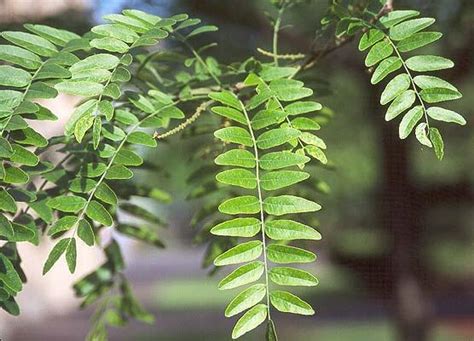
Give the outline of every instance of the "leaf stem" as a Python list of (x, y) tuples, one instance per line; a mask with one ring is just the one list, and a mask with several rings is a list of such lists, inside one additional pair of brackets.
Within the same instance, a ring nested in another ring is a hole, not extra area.
[(278, 67), (279, 66), (278, 59), (278, 35), (280, 28), (283, 13), (285, 9), (284, 5), (278, 10), (278, 14), (273, 28), (273, 51), (274, 65)]
[(246, 118), (248, 128), (252, 139), (255, 156), (256, 166), (256, 174), (257, 190), (260, 209), (261, 232), (262, 234), (263, 258), (265, 277), (266, 294), (267, 316), (268, 320), (271, 320), (270, 298), (269, 293), (269, 287), (268, 264), (266, 250), (265, 224), (265, 220), (263, 204), (263, 197), (260, 182), (260, 174), (259, 155), (256, 140), (251, 124), (249, 116), (247, 112), (243, 103), (239, 100), (242, 110)]

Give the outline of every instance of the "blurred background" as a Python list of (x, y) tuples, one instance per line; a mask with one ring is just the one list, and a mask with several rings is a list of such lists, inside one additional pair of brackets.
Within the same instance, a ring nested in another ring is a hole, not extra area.
[[(307, 318), (278, 314), (276, 321), (281, 340), (366, 341), (404, 340), (404, 335), (419, 335), (413, 340), (474, 341), (474, 136), (471, 119), (474, 85), (473, 55), (474, 37), (474, 2), (469, 0), (394, 0), (395, 9), (418, 9), (423, 15), (437, 17), (436, 29), (444, 33), (444, 37), (432, 50), (455, 61), (456, 67), (443, 73), (443, 78), (456, 85), (465, 97), (449, 106), (467, 117), (467, 127), (443, 124), (442, 130), (446, 145), (445, 159), (441, 162), (412, 138), (400, 143), (396, 123), (386, 123), (378, 99), (382, 89), (370, 85), (370, 76), (363, 66), (363, 56), (352, 43), (336, 51), (305, 75), (305, 80), (315, 91), (317, 100), (331, 108), (334, 115), (321, 134), (329, 146), (328, 156), (334, 167), (319, 170), (318, 179), (327, 182), (319, 201), (325, 209), (318, 215), (323, 240), (310, 245), (319, 256), (312, 270), (320, 279), (319, 287), (299, 292), (315, 307), (316, 315)], [(199, 203), (185, 200), (190, 187), (186, 181), (194, 169), (190, 161), (195, 141), (177, 137), (147, 155), (148, 160), (161, 165), (167, 175), (143, 176), (135, 181), (153, 181), (173, 195), (173, 202), (160, 208), (170, 226), (158, 232), (167, 245), (166, 249), (158, 250), (125, 241), (128, 275), (140, 300), (157, 318), (152, 326), (133, 322), (125, 328), (110, 330), (110, 340), (149, 340), (172, 341), (203, 340), (229, 340), (233, 321), (224, 318), (223, 309), (231, 296), (216, 289), (221, 273), (211, 277), (201, 265), (205, 247), (194, 242), (197, 232), (190, 227), (190, 221)], [(267, 0), (0, 0), (0, 30), (19, 28), (24, 22), (43, 23), (83, 33), (101, 21), (101, 15), (118, 12), (125, 8), (136, 8), (162, 16), (184, 12), (221, 28), (210, 39), (220, 44), (214, 53), (221, 63), (228, 63), (257, 54), (257, 46), (270, 50), (272, 32), (265, 13), (274, 11)], [(64, 264), (56, 266), (44, 279), (39, 271), (50, 247), (47, 243), (38, 247), (24, 246), (21, 250), (29, 282), (19, 298), (23, 314), (15, 319), (0, 312), (0, 336), (2, 340), (83, 340), (88, 331), (89, 319), (94, 310), (79, 311), (70, 284), (96, 267), (101, 261), (101, 252), (83, 249), (79, 251), (81, 263), (73, 278), (68, 274)], [(301, 9), (289, 11), (283, 22), (293, 24), (282, 32), (280, 46), (282, 52), (303, 52), (308, 50), (329, 1), (314, 0)], [(47, 103), (61, 119), (56, 124), (38, 128), (51, 136), (59, 134), (76, 100), (71, 97), (61, 97)], [(263, 340), (262, 333), (252, 332), (241, 340)]]

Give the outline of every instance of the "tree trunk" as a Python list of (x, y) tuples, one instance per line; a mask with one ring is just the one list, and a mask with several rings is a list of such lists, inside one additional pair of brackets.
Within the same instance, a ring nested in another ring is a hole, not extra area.
[[(398, 136), (398, 125), (394, 122), (386, 123), (383, 119), (383, 114), (377, 114), (375, 119), (379, 122), (382, 142), (381, 146), (382, 180), (381, 189), (380, 216), (383, 227), (388, 233), (392, 241), (391, 264), (392, 268), (393, 288), (391, 299), (399, 341), (423, 341), (428, 339), (431, 311), (431, 304), (427, 294), (423, 289), (424, 273), (420, 253), (422, 246), (422, 220), (423, 214), (422, 205), (417, 202), (417, 191), (410, 178), (410, 172), (411, 166), (408, 152), (409, 144), (407, 140), (401, 141)], [(373, 91), (373, 112), (380, 113), (377, 91)]]

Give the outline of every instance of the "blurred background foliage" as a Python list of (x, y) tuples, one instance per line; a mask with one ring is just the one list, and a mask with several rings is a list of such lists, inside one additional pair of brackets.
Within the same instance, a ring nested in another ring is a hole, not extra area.
[[(314, 181), (323, 180), (320, 199), (325, 210), (318, 214), (323, 241), (311, 245), (318, 255), (315, 269), (320, 279), (320, 286), (302, 293), (315, 306), (316, 316), (303, 319), (280, 315), (280, 340), (392, 340), (399, 339), (408, 313), (422, 317), (415, 323), (427, 340), (474, 340), (474, 328), (474, 133), (470, 119), (473, 105), (474, 78), (473, 61), (474, 2), (466, 0), (394, 0), (396, 9), (418, 9), (423, 15), (437, 18), (436, 28), (445, 34), (433, 51), (455, 60), (456, 67), (442, 76), (458, 87), (465, 97), (452, 105), (453, 109), (464, 114), (468, 121), (467, 127), (444, 125), (443, 131), (446, 147), (445, 160), (437, 161), (432, 152), (421, 147), (414, 138), (401, 142), (396, 135), (396, 124), (384, 122), (383, 111), (377, 100), (382, 89), (370, 86), (370, 76), (363, 66), (363, 57), (353, 42), (318, 61), (316, 67), (303, 75), (305, 82), (315, 90), (316, 99), (331, 109), (331, 119), (321, 134), (329, 146), (330, 166), (318, 169)], [(163, 251), (137, 249), (128, 262), (130, 277), (146, 306), (157, 315), (156, 323), (150, 327), (135, 323), (123, 330), (111, 331), (111, 340), (226, 340), (232, 321), (226, 321), (221, 311), (230, 297), (216, 290), (217, 277), (207, 277), (206, 271), (198, 268), (204, 248), (195, 241), (197, 232), (189, 226), (200, 200), (185, 200), (193, 188), (188, 180), (199, 165), (191, 160), (198, 144), (214, 143), (203, 137), (185, 137), (175, 136), (147, 156), (149, 161), (160, 166), (163, 171), (157, 174), (138, 172), (135, 181), (156, 183), (174, 198), (170, 204), (159, 208), (170, 227), (159, 232), (168, 247)], [(1, 17), (2, 30), (28, 22), (45, 23), (82, 33), (101, 21), (100, 16), (127, 8), (136, 8), (163, 16), (184, 12), (219, 27), (219, 31), (203, 37), (199, 44), (215, 40), (219, 45), (209, 52), (225, 65), (252, 56), (265, 59), (256, 50), (258, 46), (270, 51), (272, 31), (266, 14), (275, 15), (269, 0), (92, 0), (73, 6), (57, 7), (62, 11), (41, 16), (32, 13), (18, 16), (13, 9), (25, 0), (1, 3), (12, 11)], [(328, 7), (327, 0), (314, 0), (289, 11), (284, 18), (280, 44), (281, 53), (306, 52), (316, 36), (316, 44), (326, 44), (334, 36), (320, 30), (320, 21)], [(70, 340), (81, 340), (86, 333), (88, 313), (71, 312), (55, 319), (53, 329), (43, 322), (53, 318), (46, 307), (40, 307), (41, 323), (30, 321), (12, 324), (11, 340), (60, 340), (66, 334)], [(40, 5), (54, 6), (67, 1), (51, 0)], [(252, 333), (243, 340), (261, 340), (261, 335)], [(362, 1), (341, 1), (345, 6)]]

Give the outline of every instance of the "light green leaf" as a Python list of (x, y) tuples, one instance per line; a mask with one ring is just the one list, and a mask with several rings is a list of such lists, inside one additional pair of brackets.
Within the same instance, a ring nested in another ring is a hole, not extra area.
[(300, 248), (284, 245), (272, 244), (267, 247), (267, 253), (268, 259), (274, 263), (282, 264), (295, 263), (307, 263), (312, 262), (316, 259), (316, 255), (313, 253)]
[(19, 168), (11, 166), (5, 166), (4, 170), (5, 172), (4, 173), (3, 182), (10, 184), (25, 184), (29, 182), (29, 176), (26, 172)]
[(418, 141), (422, 144), (426, 146), (431, 148), (432, 146), (432, 144), (427, 135), (427, 124), (424, 122), (418, 125), (415, 130), (415, 135)]
[(288, 114), (286, 112), (279, 110), (275, 110), (265, 109), (261, 110), (255, 114), (251, 121), (252, 127), (257, 130), (267, 127), (271, 125), (280, 123), (284, 121)]
[(441, 121), (459, 124), (460, 125), (464, 125), (466, 124), (466, 120), (459, 114), (453, 111), (438, 107), (431, 107), (427, 109), (427, 114), (432, 118), (436, 120)]
[(127, 44), (120, 40), (115, 38), (109, 37), (105, 38), (97, 38), (93, 39), (90, 41), (90, 45), (95, 48), (105, 50), (110, 52), (125, 53), (131, 48), (127, 45)]
[(39, 163), (39, 159), (35, 154), (21, 146), (16, 144), (15, 144), (11, 147), (13, 147), (13, 153), (10, 158), (10, 161), (23, 165), (28, 166), (35, 166)]
[(381, 18), (380, 17), (380, 22), (387, 28), (389, 28), (401, 22), (406, 20), (417, 16), (420, 14), (418, 11), (410, 10), (395, 10), (397, 11), (392, 11), (387, 14)]
[(262, 188), (265, 190), (274, 190), (286, 187), (305, 180), (311, 176), (308, 173), (299, 171), (288, 171), (284, 170), (282, 171), (278, 171), (268, 172), (263, 175), (260, 180)]
[(212, 234), (220, 236), (241, 237), (252, 237), (256, 235), (260, 231), (261, 225), (260, 219), (252, 218), (238, 218), (230, 220), (221, 223), (213, 227), (210, 231)]
[(129, 169), (122, 165), (113, 165), (107, 172), (105, 179), (112, 180), (124, 180), (129, 179), (133, 177), (133, 172)]
[(273, 220), (265, 223), (265, 232), (270, 239), (277, 240), (320, 240), (322, 235), (311, 227), (292, 220)]
[(214, 136), (227, 143), (232, 143), (241, 144), (247, 146), (253, 146), (253, 141), (251, 136), (249, 132), (243, 128), (237, 127), (227, 127), (218, 130), (214, 132)]
[(65, 46), (70, 40), (82, 38), (80, 36), (74, 33), (70, 32), (66, 30), (58, 29), (44, 25), (32, 24), (24, 24), (25, 28), (34, 33), (48, 40), (57, 45), (61, 46)]
[(70, 68), (70, 72), (74, 73), (79, 72), (84, 72), (87, 70), (103, 69), (108, 70), (112, 69), (118, 66), (120, 61), (119, 58), (113, 55), (109, 54), (101, 53), (103, 54), (95, 54), (84, 59), (74, 64)]
[(110, 226), (114, 223), (113, 222), (112, 218), (109, 212), (105, 209), (103, 205), (98, 202), (94, 200), (92, 200), (88, 205), (86, 209), (86, 215), (91, 219), (105, 226)]
[(127, 43), (132, 43), (139, 38), (139, 35), (132, 30), (123, 25), (115, 24), (105, 24), (103, 25), (99, 25), (92, 28), (91, 31), (99, 35), (119, 39)]
[(7, 65), (0, 65), (0, 85), (12, 87), (23, 87), (27, 86), (30, 82), (32, 78), (29, 72), (23, 70), (19, 68), (14, 67)]
[(69, 136), (74, 133), (74, 129), (76, 124), (82, 117), (92, 115), (96, 107), (97, 103), (97, 100), (93, 99), (92, 99), (83, 103), (76, 108), (68, 121), (65, 126), (65, 134)]
[(365, 61), (365, 65), (368, 67), (375, 65), (381, 61), (388, 57), (392, 54), (394, 50), (393, 47), (388, 40), (382, 40), (374, 45), (370, 50), (366, 57)]
[(404, 117), (403, 117), (399, 126), (399, 136), (402, 140), (403, 139), (407, 138), (415, 127), (416, 125), (423, 116), (423, 107), (419, 105), (420, 106), (416, 106), (407, 112)]
[(401, 52), (408, 52), (427, 45), (438, 40), (442, 37), (442, 33), (438, 32), (420, 32), (415, 34), (400, 41), (397, 45), (398, 50)]
[(8, 31), (9, 32), (1, 32), (2, 37), (11, 42), (32, 52), (41, 56), (51, 57), (58, 52), (55, 46), (47, 40), (41, 37), (29, 33)]
[(431, 127), (429, 130), (429, 136), (434, 148), (435, 153), (438, 159), (442, 161), (444, 154), (444, 143), (442, 137), (437, 128)]
[(75, 272), (77, 256), (76, 242), (75, 238), (70, 238), (66, 251), (66, 260), (70, 273), (74, 273)]
[(52, 198), (46, 204), (53, 209), (63, 212), (77, 213), (77, 212), (85, 207), (86, 203), (86, 199), (78, 196), (70, 195), (63, 195)]
[(279, 100), (284, 101), (295, 101), (312, 95), (314, 93), (311, 89), (303, 87), (303, 82), (291, 79), (278, 79), (270, 82), (269, 86), (271, 90), (276, 96)]
[(96, 198), (97, 198), (106, 203), (112, 205), (117, 205), (118, 201), (118, 199), (114, 191), (104, 182), (102, 182), (97, 188), (94, 194)]
[(40, 57), (33, 53), (29, 51), (19, 47), (10, 45), (0, 45), (0, 60), (1, 60), (24, 67), (25, 68), (35, 70), (40, 67), (42, 62)]
[(275, 308), (281, 312), (297, 314), (304, 315), (312, 315), (315, 313), (311, 306), (306, 302), (302, 300), (297, 296), (285, 291), (281, 291), (277, 290), (270, 293), (270, 299), (272, 304)]
[(390, 102), (397, 97), (406, 91), (410, 86), (411, 82), (410, 78), (407, 74), (403, 73), (403, 74), (398, 75), (391, 80), (387, 85), (381, 95), (380, 104), (384, 105)]
[(145, 145), (143, 146), (152, 147), (156, 147), (157, 143), (155, 139), (154, 139), (148, 134), (144, 132), (138, 131), (129, 134), (127, 138), (127, 142), (134, 144)]
[(392, 56), (393, 57), (389, 57), (381, 62), (377, 67), (374, 72), (371, 79), (371, 83), (373, 84), (377, 84), (381, 81), (391, 73), (397, 70), (401, 67), (402, 67), (402, 63), (400, 59), (398, 57)]
[(232, 338), (236, 339), (257, 327), (266, 320), (267, 316), (267, 306), (263, 304), (258, 304), (245, 313), (237, 322), (232, 332)]
[(224, 202), (218, 207), (219, 211), (223, 213), (232, 215), (239, 214), (254, 214), (260, 212), (260, 205), (257, 197), (247, 195), (229, 199)]
[(257, 259), (262, 253), (263, 248), (262, 246), (262, 242), (257, 240), (258, 241), (252, 241), (240, 244), (228, 250), (217, 257), (214, 261), (214, 266), (222, 266), (226, 265), (237, 264), (251, 261)]
[(225, 311), (225, 317), (231, 317), (240, 313), (252, 307), (261, 301), (265, 297), (266, 293), (266, 289), (265, 284), (255, 284), (240, 293), (230, 302)]
[(262, 133), (257, 139), (256, 143), (257, 143), (258, 148), (263, 149), (267, 149), (281, 145), (290, 141), (300, 136), (302, 134), (299, 130), (291, 128), (278, 128)]
[(264, 200), (264, 208), (265, 212), (269, 214), (278, 216), (286, 214), (300, 213), (317, 211), (321, 209), (320, 205), (314, 202), (300, 197), (289, 195), (280, 195), (282, 196), (269, 197)]
[(2, 253), (0, 253), (0, 283), (3, 283), (3, 285), (14, 293), (20, 292), (22, 289), (22, 281), (10, 259)]
[(52, 227), (48, 230), (48, 235), (51, 236), (55, 235), (57, 233), (69, 230), (70, 229), (75, 226), (78, 221), (78, 217), (74, 216), (64, 216), (55, 222)]
[(218, 27), (213, 25), (203, 25), (205, 26), (201, 26), (195, 29), (185, 37), (188, 38), (204, 33), (210, 32), (214, 32), (218, 30)]
[(216, 175), (216, 180), (222, 183), (250, 189), (254, 189), (257, 185), (257, 181), (256, 177), (254, 173), (248, 170), (242, 169), (232, 169), (230, 170), (222, 171)]
[(252, 153), (246, 150), (240, 149), (232, 149), (216, 157), (214, 161), (217, 165), (230, 166), (238, 166), (246, 168), (254, 168), (256, 164), (255, 157)]
[(64, 238), (59, 241), (53, 248), (50, 252), (46, 261), (43, 268), (43, 275), (45, 275), (52, 267), (58, 260), (60, 257), (66, 250), (69, 244), (70, 238)]
[(385, 121), (389, 121), (393, 119), (408, 109), (412, 106), (416, 99), (416, 93), (412, 90), (407, 90), (396, 98), (391, 104), (388, 109), (385, 116)]
[(452, 68), (455, 65), (452, 61), (446, 58), (437, 56), (429, 55), (422, 55), (420, 56), (415, 56), (410, 58), (405, 62), (407, 67), (411, 70), (418, 72), (423, 72), (440, 70)]
[(396, 25), (390, 28), (389, 34), (391, 39), (397, 41), (403, 40), (424, 29), (430, 26), (435, 22), (435, 18), (420, 18), (416, 19), (412, 19)]
[(215, 106), (211, 108), (212, 109), (210, 110), (219, 115), (230, 119), (243, 124), (247, 124), (246, 118), (240, 110), (235, 109), (231, 107), (221, 106)]
[(0, 209), (7, 212), (14, 213), (16, 212), (17, 208), (15, 200), (11, 197), (11, 196), (4, 188), (0, 188)]
[(425, 89), (420, 92), (420, 95), (422, 99), (428, 103), (435, 103), (453, 100), (458, 99), (462, 97), (461, 93), (457, 91), (445, 88), (428, 88), (430, 89)]
[(261, 169), (268, 170), (273, 170), (307, 163), (311, 159), (305, 156), (297, 154), (287, 151), (281, 151), (279, 152), (273, 152), (265, 154), (260, 158), (259, 163)]
[(8, 141), (8, 140), (0, 136), (0, 157), (3, 158), (10, 158), (13, 154), (13, 149), (11, 145)]
[(384, 38), (384, 33), (378, 29), (371, 29), (369, 30), (363, 34), (359, 42), (359, 46), (358, 47), (360, 51), (363, 51), (372, 46)]
[(257, 281), (262, 275), (264, 271), (264, 264), (259, 261), (255, 261), (251, 263), (246, 264), (238, 268), (231, 273), (219, 282), (218, 287), (219, 290), (224, 290), (231, 289)]
[(449, 89), (454, 91), (458, 91), (458, 89), (448, 82), (440, 78), (432, 76), (419, 75), (414, 78), (414, 82), (419, 88), (423, 89), (440, 88), (444, 88)]
[(93, 246), (95, 242), (95, 236), (92, 227), (88, 221), (84, 219), (83, 219), (79, 221), (78, 225), (78, 229), (77, 233), (79, 238), (85, 242), (87, 246)]
[(277, 79), (283, 78), (287, 78), (294, 74), (297, 70), (297, 68), (293, 67), (279, 67), (264, 65), (261, 72), (260, 73), (260, 77), (264, 80), (268, 82)]
[(71, 73), (65, 68), (59, 65), (51, 63), (46, 63), (48, 64), (43, 65), (39, 71), (35, 76), (34, 78), (35, 80), (46, 79), (58, 79), (67, 78), (71, 77)]
[(74, 135), (79, 143), (81, 143), (84, 137), (87, 132), (93, 125), (95, 118), (95, 116), (91, 115), (86, 115), (82, 117), (76, 122), (74, 129)]
[(280, 285), (289, 286), (316, 286), (318, 283), (318, 279), (308, 272), (303, 270), (294, 268), (286, 267), (273, 267), (269, 272), (269, 276), (270, 280), (276, 284)]
[(229, 91), (225, 90), (221, 92), (213, 92), (209, 94), (209, 97), (214, 100), (226, 105), (234, 108), (238, 110), (242, 110), (242, 107), (239, 100), (236, 95)]
[(119, 150), (114, 159), (114, 163), (126, 166), (139, 166), (143, 164), (143, 160), (141, 156), (130, 150), (121, 148), (123, 149)]
[(322, 139), (311, 133), (307, 132), (303, 132), (300, 136), (300, 140), (306, 144), (311, 145), (317, 146), (317, 147), (322, 149), (326, 149), (327, 147), (325, 143)]
[(63, 82), (56, 84), (55, 87), (56, 90), (62, 93), (86, 97), (90, 97), (99, 95), (104, 89), (103, 85), (98, 83), (87, 81), (63, 81)]
[(312, 101), (299, 101), (297, 102), (291, 103), (284, 107), (284, 111), (290, 115), (299, 115), (321, 110), (322, 109), (322, 105), (320, 103)]

